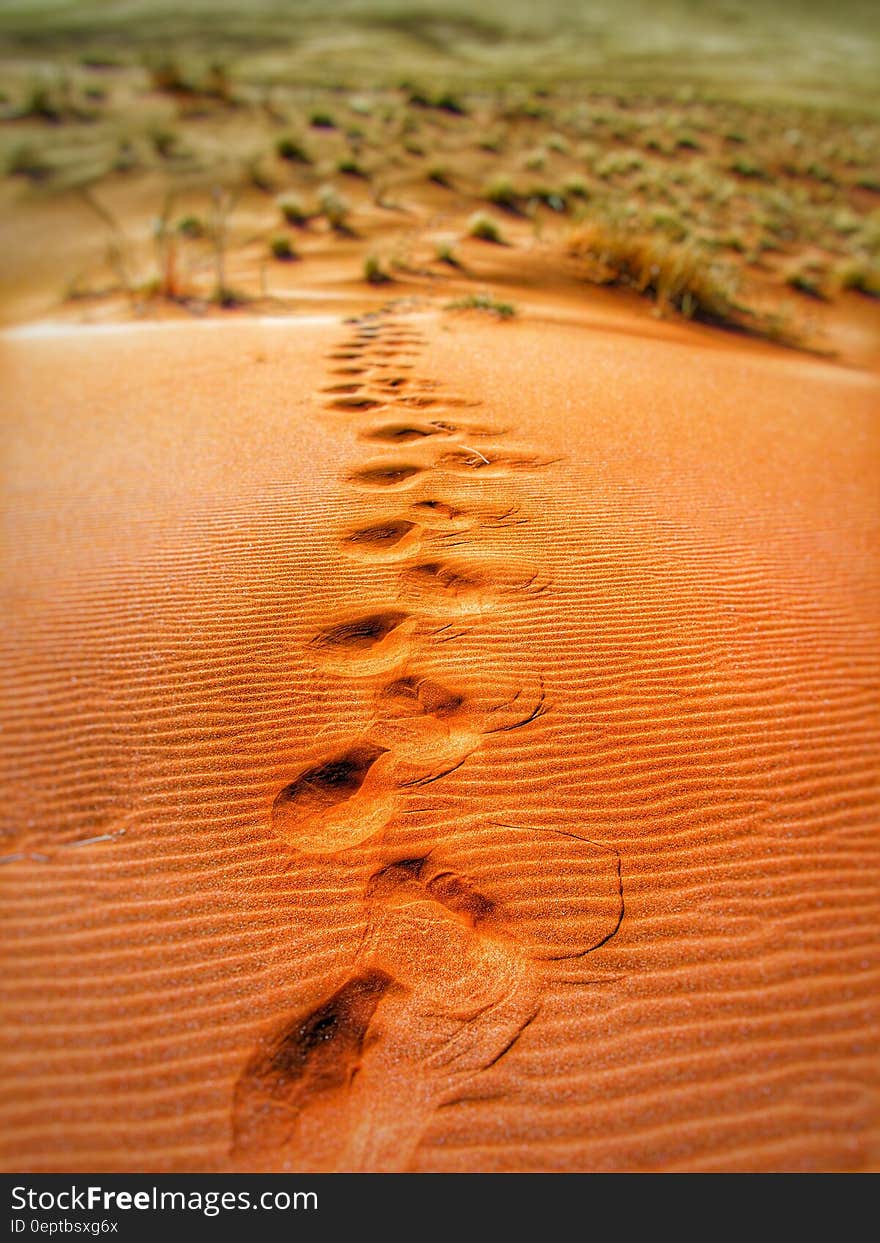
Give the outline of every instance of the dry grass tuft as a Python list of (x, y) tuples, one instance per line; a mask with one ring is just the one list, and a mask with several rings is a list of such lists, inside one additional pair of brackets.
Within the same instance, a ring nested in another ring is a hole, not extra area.
[(594, 221), (577, 226), (568, 239), (568, 253), (591, 262), (590, 279), (602, 284), (627, 286), (653, 298), (661, 312), (669, 310), (703, 322), (742, 327), (741, 319), (746, 310), (734, 300), (735, 284), (733, 275), (710, 261), (692, 245), (674, 243), (662, 238), (634, 233), (607, 223)]

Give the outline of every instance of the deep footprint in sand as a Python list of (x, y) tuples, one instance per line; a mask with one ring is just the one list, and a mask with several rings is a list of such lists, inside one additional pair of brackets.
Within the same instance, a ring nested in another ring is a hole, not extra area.
[(353, 1127), (350, 1115), (350, 1087), (362, 1060), (366, 1034), (375, 1010), (392, 983), (390, 977), (378, 970), (366, 971), (351, 978), (315, 1008), (283, 1024), (260, 1043), (236, 1083), (232, 1113), (233, 1157), (253, 1161), (264, 1170), (266, 1161), (289, 1154), (301, 1166), (319, 1170), (338, 1169), (342, 1149)]
[[(449, 830), (429, 853), (422, 879), (433, 878), (431, 887), (460, 888), (460, 881), (449, 878), (466, 876), (468, 886), (482, 896), (484, 924), (503, 930), (547, 978), (556, 978), (561, 970), (569, 979), (592, 963), (591, 955), (616, 936), (624, 916), (623, 882), (620, 853), (612, 845), (590, 838), (576, 822), (564, 827), (532, 822), (517, 824), (501, 818), (471, 820), (466, 833)], [(401, 858), (424, 854), (421, 832), (404, 819), (396, 824), (384, 841)]]
[(354, 393), (350, 395), (334, 398), (326, 403), (329, 408), (344, 411), (366, 411), (376, 409), (383, 405), (383, 401), (364, 395)]
[(447, 425), (440, 423), (426, 423), (405, 422), (383, 424), (360, 433), (360, 438), (372, 442), (377, 442), (385, 444), (401, 444), (420, 441), (432, 437), (449, 435), (450, 431)]
[(419, 622), (406, 611), (398, 608), (380, 608), (372, 611), (348, 616), (321, 629), (310, 642), (309, 649), (319, 661), (331, 670), (351, 676), (367, 676), (393, 668), (410, 655), (414, 635)]
[(416, 442), (434, 437), (448, 438), (465, 434), (476, 439), (486, 435), (496, 436), (503, 433), (499, 429), (476, 425), (463, 425), (440, 419), (432, 419), (424, 422), (411, 421), (391, 422), (375, 426), (360, 433), (360, 439), (387, 444), (396, 444)]
[(438, 611), (445, 615), (479, 614), (526, 597), (533, 597), (545, 591), (549, 585), (549, 578), (531, 563), (502, 561), (492, 558), (463, 558), (426, 560), (410, 566), (402, 573), (400, 581), (400, 599), (424, 612)]
[(367, 562), (373, 561), (390, 562), (406, 559), (417, 550), (421, 541), (423, 529), (419, 524), (405, 519), (391, 519), (387, 521), (356, 526), (348, 531), (340, 541), (341, 550), (352, 559)]
[(516, 686), (507, 693), (489, 697), (418, 674), (408, 674), (384, 684), (375, 694), (374, 717), (366, 735), (377, 745), (392, 749), (401, 762), (413, 765), (457, 765), (478, 749), (488, 735), (525, 728), (548, 711), (544, 689), (540, 681), (531, 686)]
[(435, 1109), (460, 1097), (478, 1074), (504, 1057), (533, 1020), (538, 1010), (538, 991), (530, 966), (512, 941), (491, 923), (491, 906), (461, 877), (434, 874), (423, 859), (394, 862), (373, 875), (367, 889), (370, 919), (357, 970), (348, 981), (317, 1006), (273, 1033), (251, 1058), (236, 1086), (233, 1120), (233, 1154), (241, 1159), (271, 1153), (305, 1169), (373, 1172), (405, 1170)]
[(413, 501), (409, 507), (409, 514), (428, 530), (443, 536), (453, 536), (479, 527), (491, 528), (520, 525), (527, 521), (518, 504), (512, 501), (504, 502), (500, 498), (492, 503), (483, 504), (446, 498), (442, 499), (434, 497)]
[(366, 968), (382, 972), (397, 983), (377, 1008), (351, 1096), (352, 1129), (342, 1156), (342, 1168), (367, 1172), (406, 1170), (435, 1109), (463, 1096), (475, 1078), (510, 1051), (538, 1013), (539, 993), (532, 967), (501, 928), (492, 924), (484, 899), (462, 877), (422, 875), (416, 866), (385, 868), (369, 885), (370, 929), (361, 957)]
[(395, 811), (397, 783), (394, 776), (395, 760), (387, 749), (367, 741), (361, 741), (307, 768), (277, 794), (272, 805), (271, 822), (274, 833), (289, 845), (308, 853), (333, 853), (357, 845), (378, 833), (388, 824)]
[(369, 463), (348, 475), (348, 481), (362, 488), (371, 490), (400, 489), (412, 485), (416, 479), (426, 468), (415, 462), (392, 462), (383, 460)]

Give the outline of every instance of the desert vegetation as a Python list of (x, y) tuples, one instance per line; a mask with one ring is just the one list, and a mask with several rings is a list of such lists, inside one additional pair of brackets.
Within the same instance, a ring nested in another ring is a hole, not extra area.
[[(228, 231), (227, 258), (242, 270), (241, 287), (259, 291), (259, 265), (247, 259), (256, 228), (262, 253), (276, 254), (279, 210), (286, 226), (345, 241), (368, 231), (389, 255), (405, 245), (408, 281), (439, 262), (455, 278), (470, 277), (451, 241), (438, 245), (418, 235), (429, 202), (443, 208), (456, 235), (518, 251), (540, 241), (547, 271), (629, 288), (652, 298), (658, 311), (761, 331), (780, 317), (764, 314), (774, 300), (797, 316), (841, 295), (877, 298), (880, 257), (880, 120), (867, 86), (874, 63), (871, 40), (849, 61), (834, 98), (808, 91), (787, 48), (772, 100), (762, 87), (761, 65), (745, 66), (733, 90), (706, 51), (683, 88), (682, 69), (659, 51), (637, 71), (623, 61), (599, 73), (577, 16), (570, 19), (571, 48), (547, 53), (543, 69), (513, 74), (516, 22), (539, 48), (561, 14), (494, 5), (479, 19), (449, 17), (440, 27), (415, 12), (407, 21), (380, 0), (367, 0), (346, 20), (347, 42), (335, 61), (332, 87), (319, 48), (328, 20), (305, 15), (297, 33), (297, 76), (285, 71), (284, 38), (259, 0), (221, 46), (208, 24), (174, 41), (174, 52), (157, 50), (148, 0), (137, 0), (146, 19), (123, 49), (93, 3), (78, 6), (76, 56), (69, 54), (64, 14), (37, 28), (22, 9), (0, 15), (11, 52), (1, 64), (0, 157), (10, 202), (54, 217), (84, 189), (132, 217), (125, 228), (147, 239), (150, 226), (140, 204), (169, 196), (203, 199), (218, 185), (236, 204)], [(757, 16), (766, 64), (781, 49)], [(593, 16), (625, 39), (611, 10), (600, 5)], [(843, 52), (825, 26), (825, 57), (843, 59)], [(815, 14), (796, 31), (804, 43), (821, 19)], [(578, 48), (582, 67), (576, 75), (566, 58)], [(308, 263), (298, 266), (296, 280), (308, 279)], [(362, 66), (381, 47), (370, 75)], [(682, 44), (701, 35), (681, 29)], [(715, 30), (712, 4), (704, 28)], [(28, 64), (14, 54), (27, 44)]]

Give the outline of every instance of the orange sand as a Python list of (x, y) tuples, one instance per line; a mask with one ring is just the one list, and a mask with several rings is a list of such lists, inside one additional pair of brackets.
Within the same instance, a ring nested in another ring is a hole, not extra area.
[(870, 373), (680, 327), (587, 323), (546, 309), (510, 324), (407, 305), (362, 321), (212, 322), (10, 334), (3, 344), (7, 458), (4, 809), (2, 1164), (9, 1170), (854, 1170), (876, 1167), (880, 1150), (878, 786), (880, 384)]

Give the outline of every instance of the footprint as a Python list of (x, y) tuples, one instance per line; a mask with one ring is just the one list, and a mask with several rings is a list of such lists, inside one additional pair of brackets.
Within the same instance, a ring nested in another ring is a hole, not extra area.
[(373, 1172), (407, 1170), (420, 1140), (436, 1109), (461, 1097), (476, 1077), (507, 1054), (538, 1013), (539, 997), (533, 970), (512, 941), (491, 924), (483, 898), (464, 879), (432, 870), (416, 859), (385, 867), (369, 883), (370, 927), (361, 956), (362, 970), (378, 971), (396, 983), (384, 996), (370, 1023), (358, 1072), (351, 1089), (351, 1117), (356, 1119), (342, 1157), (342, 1168)]
[(347, 618), (323, 628), (311, 641), (309, 646), (314, 654), (327, 668), (350, 676), (366, 676), (393, 668), (410, 655), (412, 640), (418, 624), (416, 619), (403, 609), (385, 608)]
[(444, 499), (428, 498), (411, 503), (409, 510), (413, 517), (428, 529), (445, 534), (451, 534), (470, 530), (475, 527), (500, 527), (519, 524), (527, 520), (520, 515), (519, 507), (513, 503), (505, 504), (477, 505), (470, 503), (463, 504)]
[(382, 830), (394, 815), (397, 785), (393, 775), (394, 760), (387, 749), (368, 742), (362, 742), (305, 770), (279, 792), (272, 804), (271, 822), (274, 833), (288, 844), (308, 853), (334, 853), (359, 844)]
[(480, 613), (521, 597), (538, 595), (548, 588), (549, 579), (530, 563), (509, 563), (483, 558), (425, 561), (408, 567), (400, 577), (401, 599), (427, 611), (438, 610), (444, 613)]
[(377, 1007), (393, 984), (389, 976), (376, 968), (355, 975), (312, 1010), (285, 1023), (260, 1044), (239, 1077), (234, 1094), (232, 1125), (232, 1156), (245, 1159), (263, 1156), (259, 1168), (264, 1168), (268, 1154), (288, 1154), (314, 1170), (337, 1168), (342, 1150), (353, 1126), (349, 1113), (349, 1092), (363, 1056), (366, 1034)]
[(350, 482), (369, 489), (397, 489), (410, 485), (426, 467), (410, 462), (397, 462), (377, 461), (360, 468), (347, 476)]
[(411, 382), (411, 378), (400, 376), (394, 376), (381, 381), (382, 387), (393, 390), (398, 390), (406, 386)]
[(485, 820), (463, 835), (450, 836), (437, 844), (435, 855), (443, 860), (445, 873), (467, 875), (469, 884), (488, 904), (486, 918), (494, 926), (503, 927), (528, 959), (550, 963), (583, 959), (610, 941), (618, 932), (625, 914), (620, 856), (615, 848), (587, 837), (576, 824), (569, 829)]
[(330, 408), (349, 411), (364, 411), (374, 409), (385, 404), (380, 400), (356, 393), (332, 399), (326, 403)]
[(391, 444), (405, 443), (422, 440), (435, 436), (448, 436), (455, 429), (446, 424), (432, 422), (427, 424), (411, 423), (391, 423), (382, 425), (361, 433), (361, 439)]
[(450, 874), (444, 877), (425, 860), (404, 860), (381, 869), (368, 884), (370, 923), (353, 976), (315, 1007), (285, 1023), (261, 1042), (240, 1075), (235, 1090), (232, 1122), (234, 1158), (264, 1167), (268, 1161), (310, 1171), (390, 1172), (406, 1169), (435, 1110), (462, 1097), (476, 1076), (506, 1055), (538, 1013), (538, 991), (532, 970), (511, 940), (497, 933), (483, 917), (484, 903), (467, 882)]
[(419, 545), (423, 531), (419, 524), (405, 519), (393, 519), (388, 521), (355, 528), (342, 537), (341, 546), (344, 553), (356, 560), (389, 562), (400, 560), (410, 555)]
[(412, 765), (457, 765), (478, 749), (488, 735), (526, 727), (547, 711), (543, 685), (539, 682), (529, 687), (518, 686), (489, 698), (484, 690), (472, 691), (465, 687), (452, 687), (422, 675), (408, 675), (397, 678), (378, 689), (374, 702), (374, 717), (365, 735), (374, 743), (393, 750), (400, 761)]

